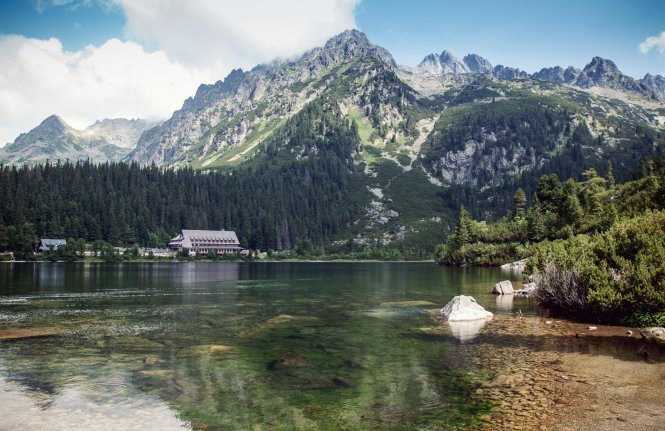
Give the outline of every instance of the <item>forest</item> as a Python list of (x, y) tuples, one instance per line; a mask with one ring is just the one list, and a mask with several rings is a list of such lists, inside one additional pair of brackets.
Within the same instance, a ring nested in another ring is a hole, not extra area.
[(163, 246), (182, 229), (224, 229), (236, 231), (243, 247), (279, 250), (293, 248), (300, 244), (322, 244), (328, 241), (361, 215), (366, 193), (362, 176), (352, 162), (360, 141), (355, 126), (324, 103), (309, 105), (287, 123), (283, 131), (263, 144), (263, 153), (250, 164), (229, 172), (163, 168), (121, 163), (94, 164), (90, 162), (40, 164), (35, 166), (0, 166), (0, 251), (21, 248), (21, 244), (35, 241), (40, 237), (84, 239), (87, 243), (102, 240), (114, 245)]
[(473, 220), (465, 209), (461, 209), (456, 230), (436, 249), (439, 263), (445, 265), (496, 265), (528, 257), (527, 272), (530, 281), (538, 285), (535, 296), (540, 302), (553, 308), (595, 317), (603, 322), (639, 325), (665, 325), (665, 265), (665, 160), (658, 158), (648, 163), (648, 170), (641, 178), (621, 184), (616, 184), (611, 164), (603, 178), (592, 168), (586, 170), (582, 181), (569, 180), (561, 181), (555, 173), (541, 177), (530, 205), (521, 188), (515, 193), (512, 212), (493, 223)]

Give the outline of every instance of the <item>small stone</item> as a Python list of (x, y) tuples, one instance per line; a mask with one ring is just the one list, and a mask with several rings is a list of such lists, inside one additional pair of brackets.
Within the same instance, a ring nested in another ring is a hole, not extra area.
[(594, 331), (598, 329), (596, 326), (589, 326), (588, 329), (590, 331)]
[(546, 325), (550, 325), (554, 322), (550, 320), (546, 321), (545, 322)]

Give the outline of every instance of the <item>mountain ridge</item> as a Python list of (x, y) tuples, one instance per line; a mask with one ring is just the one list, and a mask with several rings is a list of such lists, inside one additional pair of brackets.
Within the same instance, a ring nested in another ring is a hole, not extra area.
[(63, 160), (91, 160), (95, 162), (118, 161), (124, 160), (131, 149), (144, 131), (153, 127), (156, 122), (138, 119), (109, 119), (99, 120), (82, 130), (75, 129), (65, 122), (60, 116), (53, 114), (46, 118), (38, 125), (29, 131), (18, 136), (13, 143), (8, 144), (0, 149), (0, 163), (31, 164), (48, 161)]

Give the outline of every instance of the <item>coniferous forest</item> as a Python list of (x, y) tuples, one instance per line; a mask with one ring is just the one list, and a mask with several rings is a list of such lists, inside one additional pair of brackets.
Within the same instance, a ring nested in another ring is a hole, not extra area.
[[(338, 113), (322, 104), (312, 104), (288, 122), (284, 131), (265, 143), (260, 154), (252, 164), (229, 172), (203, 172), (190, 169), (176, 169), (120, 163), (95, 164), (88, 162), (46, 164), (18, 167), (0, 166), (0, 250), (8, 248), (8, 227), (18, 235), (22, 231), (33, 237), (80, 238), (88, 241), (103, 240), (115, 245), (132, 244), (163, 246), (182, 229), (224, 229), (236, 231), (243, 247), (278, 250), (294, 248), (300, 242), (319, 244), (326, 242), (361, 214), (365, 200), (362, 179), (351, 161), (359, 141), (355, 126), (346, 122)], [(296, 159), (285, 156), (295, 152), (301, 156)]]

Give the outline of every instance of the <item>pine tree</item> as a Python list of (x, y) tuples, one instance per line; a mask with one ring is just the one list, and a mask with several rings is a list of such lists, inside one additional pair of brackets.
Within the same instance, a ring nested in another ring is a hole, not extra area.
[(542, 208), (536, 196), (527, 214), (527, 236), (530, 241), (535, 242), (542, 241), (545, 237), (546, 231), (543, 212), (542, 213)]
[(455, 244), (456, 248), (460, 248), (471, 241), (471, 220), (467, 211), (464, 207), (461, 207), (458, 221), (457, 228), (455, 234)]
[(526, 204), (526, 196), (522, 188), (518, 188), (514, 196), (513, 203), (513, 210), (514, 218), (518, 220), (523, 218), (525, 214)]

